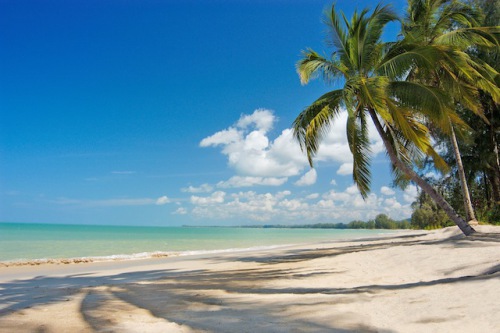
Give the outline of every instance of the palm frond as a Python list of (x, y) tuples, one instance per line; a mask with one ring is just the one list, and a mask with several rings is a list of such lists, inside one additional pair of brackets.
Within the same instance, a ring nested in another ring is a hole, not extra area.
[[(330, 10), (324, 12), (324, 22), (329, 29), (327, 44), (333, 47), (341, 60), (342, 63), (348, 67), (352, 66), (349, 56), (349, 42), (346, 31), (342, 25), (340, 21), (339, 15), (336, 10), (334, 5)], [(349, 25), (345, 18), (342, 12), (340, 12), (344, 19), (345, 25)]]
[(325, 81), (330, 82), (343, 74), (342, 71), (344, 70), (341, 65), (338, 61), (334, 61), (328, 60), (318, 54), (318, 53), (311, 49), (302, 52), (303, 58), (297, 63), (296, 67), (302, 84), (307, 84), (310, 80), (315, 78), (320, 75), (322, 75)]
[(450, 45), (465, 50), (471, 47), (482, 47), (484, 48), (499, 47), (500, 27), (472, 27), (470, 28), (464, 28), (451, 30), (443, 33), (433, 39), (433, 43), (437, 45)]
[(387, 89), (390, 83), (389, 78), (384, 76), (376, 76), (368, 78), (363, 78), (360, 85), (358, 97), (360, 102), (367, 108), (371, 108), (375, 110), (380, 117), (386, 122), (390, 123), (394, 121), (391, 114), (387, 108)]
[(375, 69), (379, 75), (386, 75), (394, 79), (400, 80), (407, 78), (405, 77), (413, 68), (426, 69), (433, 69), (438, 61), (443, 58), (443, 51), (437, 47), (431, 46), (422, 46), (405, 42), (395, 43), (391, 50), (385, 54), (383, 58)]
[(480, 25), (479, 24), (480, 18), (480, 13), (467, 4), (457, 1), (443, 1), (434, 9), (434, 20), (430, 22), (432, 24), (433, 28), (430, 33), (431, 36), (438, 36), (445, 32), (458, 28), (468, 28)]
[(446, 131), (449, 127), (448, 114), (453, 108), (453, 100), (444, 92), (440, 89), (416, 82), (404, 81), (394, 81), (390, 83), (389, 88), (391, 94), (397, 103), (398, 107), (410, 109), (420, 113), (437, 124)]
[(294, 137), (299, 143), (302, 150), (306, 152), (310, 166), (313, 166), (313, 158), (318, 150), (320, 141), (327, 132), (329, 130), (331, 122), (333, 122), (339, 113), (343, 95), (342, 90), (334, 90), (323, 95), (312, 104), (299, 114), (293, 123), (292, 127)]
[(359, 112), (348, 116), (347, 123), (347, 134), (349, 147), (353, 157), (353, 179), (362, 197), (365, 198), (369, 195), (371, 179), (370, 167), (370, 157), (371, 153), (366, 120), (363, 112)]
[(358, 53), (360, 66), (365, 72), (372, 68), (375, 62), (374, 59), (380, 59), (380, 49), (383, 44), (380, 43), (382, 33), (387, 23), (398, 20), (398, 17), (389, 5), (384, 6), (378, 5), (374, 10), (364, 26), (366, 27), (363, 35), (360, 35), (359, 41), (360, 45)]

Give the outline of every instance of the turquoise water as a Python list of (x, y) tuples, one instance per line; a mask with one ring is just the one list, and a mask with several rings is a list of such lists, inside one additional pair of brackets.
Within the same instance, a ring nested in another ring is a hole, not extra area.
[(119, 258), (145, 258), (160, 254), (184, 254), (201, 253), (211, 251), (235, 251), (241, 249), (256, 249), (276, 246), (315, 242), (328, 241), (339, 239), (368, 237), (389, 232), (380, 230), (347, 230), (325, 229), (285, 229), (202, 227), (142, 227), (120, 226), (69, 225), (9, 223), (0, 223), (0, 261), (19, 261), (39, 259), (84, 258), (114, 259)]

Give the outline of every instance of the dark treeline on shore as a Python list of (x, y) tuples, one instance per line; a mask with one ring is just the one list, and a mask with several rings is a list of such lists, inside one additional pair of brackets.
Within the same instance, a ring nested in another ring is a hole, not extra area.
[(308, 229), (306, 228), (315, 229), (412, 229), (414, 228), (408, 220), (396, 221), (384, 214), (378, 214), (375, 218), (368, 221), (361, 221), (357, 220), (346, 223), (319, 223), (313, 224), (291, 225), (272, 225), (254, 226), (256, 225), (248, 226), (243, 227), (256, 228), (294, 228), (301, 229), (299, 228)]

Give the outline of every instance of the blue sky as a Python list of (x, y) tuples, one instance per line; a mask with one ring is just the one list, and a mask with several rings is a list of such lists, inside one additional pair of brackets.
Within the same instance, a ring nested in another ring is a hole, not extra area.
[[(235, 1), (131, 1), (42, 1), (0, 0), (0, 222), (78, 223), (121, 225), (239, 225), (243, 224), (341, 222), (371, 218), (382, 212), (397, 219), (409, 217), (411, 210), (409, 206), (417, 191), (412, 187), (403, 192), (390, 188), (389, 166), (380, 142), (373, 133), (373, 192), (366, 202), (362, 200), (353, 185), (348, 151), (342, 122), (335, 126), (321, 148), (313, 172), (290, 135), (291, 124), (300, 111), (330, 88), (318, 80), (302, 87), (294, 68), (301, 51), (308, 47), (325, 53), (325, 28), (321, 22), (323, 10), (331, 3), (315, 0)], [(337, 6), (350, 15), (354, 9), (375, 5), (368, 1), (337, 1)], [(404, 1), (391, 2), (398, 11), (403, 11)], [(386, 36), (395, 36), (397, 26), (393, 26)]]

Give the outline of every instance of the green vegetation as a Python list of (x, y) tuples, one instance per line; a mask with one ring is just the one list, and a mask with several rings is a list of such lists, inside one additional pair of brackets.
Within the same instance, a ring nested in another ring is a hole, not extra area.
[[(370, 14), (369, 9), (354, 13), (350, 21), (333, 6), (325, 14), (325, 22), (329, 29), (328, 42), (334, 49), (327, 58), (310, 49), (304, 52), (296, 67), (303, 85), (320, 75), (328, 84), (335, 80), (342, 83), (342, 87), (324, 94), (298, 115), (293, 125), (294, 135), (307, 154), (311, 167), (321, 139), (343, 108), (347, 110), (348, 118), (346, 126), (349, 145), (353, 158), (353, 179), (364, 198), (370, 192), (370, 148), (367, 130), (370, 119), (382, 139), (391, 162), (395, 184), (402, 188), (412, 181), (422, 189), (420, 202), (415, 204), (412, 225), (425, 228), (446, 225), (451, 221), (459, 227), (466, 236), (475, 231), (459, 213), (463, 211), (468, 218), (474, 217), (473, 200), (468, 198), (467, 178), (461, 163), (459, 138), (475, 130), (465, 122), (467, 117), (476, 117), (490, 126), (494, 123), (493, 118), (498, 117), (498, 104), (500, 97), (498, 66), (499, 32), (498, 21), (491, 23), (491, 17), (499, 17), (494, 8), (498, 1), (479, 2), (477, 6), (458, 1), (438, 0), (409, 0), (407, 16), (402, 20), (387, 6), (377, 6)], [(463, 194), (462, 208), (457, 208), (454, 197), (418, 172), (429, 168), (450, 176), (450, 164), (459, 177), (451, 177), (459, 187), (459, 197)], [(402, 24), (400, 40), (382, 43), (381, 36), (387, 23), (399, 20)], [(445, 158), (435, 150), (434, 141), (451, 143), (446, 151), (453, 161)], [(494, 143), (493, 150), (484, 152), (490, 157), (498, 150), (495, 129), (491, 129), (488, 140)], [(496, 153), (495, 172), (500, 175), (498, 153)], [(486, 8), (491, 12), (482, 17), (480, 10), (487, 13)], [(492, 207), (498, 211), (498, 199)], [(486, 116), (491, 112), (490, 122)]]
[[(471, 205), (476, 214), (477, 219), (483, 222), (495, 224), (500, 224), (500, 167), (498, 149), (498, 134), (500, 130), (500, 107), (497, 97), (491, 92), (480, 89), (476, 100), (477, 106), (469, 107), (464, 104), (458, 104), (455, 110), (457, 114), (468, 126), (457, 130), (457, 144), (463, 163), (461, 167), (459, 161), (453, 153), (453, 141), (447, 136), (437, 132), (433, 134), (442, 147), (444, 160), (451, 166), (451, 172), (440, 178), (432, 180), (434, 185), (460, 214), (467, 216), (467, 211), (462, 202), (464, 193), (460, 173), (462, 172), (469, 191)], [(411, 223), (420, 228), (435, 228), (450, 225), (450, 222), (439, 208), (434, 205), (422, 192), (413, 206), (414, 212)], [(476, 16), (479, 24), (490, 29), (498, 36), (500, 21), (500, 0), (469, 1), (475, 12), (481, 14)], [(500, 61), (498, 46), (493, 48), (469, 48), (468, 52), (479, 62), (481, 61), (493, 67), (496, 72), (500, 71)]]
[[(494, 83), (496, 71), (474, 54), (465, 52), (469, 49), (492, 48), (496, 41), (491, 28), (482, 26), (480, 11), (466, 4), (456, 1), (435, 1), (409, 0), (407, 14), (403, 22), (403, 31), (404, 39), (420, 45), (446, 49), (446, 53), (455, 59), (446, 58), (441, 60), (432, 67), (427, 66), (423, 67), (413, 66), (407, 78), (408, 81), (427, 83), (446, 92), (450, 99), (450, 106), (440, 123), (432, 124), (435, 132), (443, 132), (442, 138), (450, 143), (448, 151), (453, 152), (452, 157), (460, 184), (464, 206), (464, 211), (467, 221), (476, 220), (456, 135), (456, 130), (467, 129), (467, 125), (457, 113), (459, 105), (467, 107), (473, 113), (481, 117), (485, 115), (477, 101), (479, 90), (483, 90), (492, 95), (498, 95), (498, 89)], [(460, 72), (452, 66), (467, 60), (468, 65), (461, 68), (463, 75), (455, 75)]]
[(397, 221), (393, 220), (385, 214), (379, 214), (374, 219), (367, 221), (352, 221), (346, 224), (344, 223), (319, 223), (315, 224), (293, 225), (275, 225), (253, 226), (247, 226), (245, 227), (258, 228), (290, 228), (313, 229), (412, 229), (413, 227), (408, 220)]

